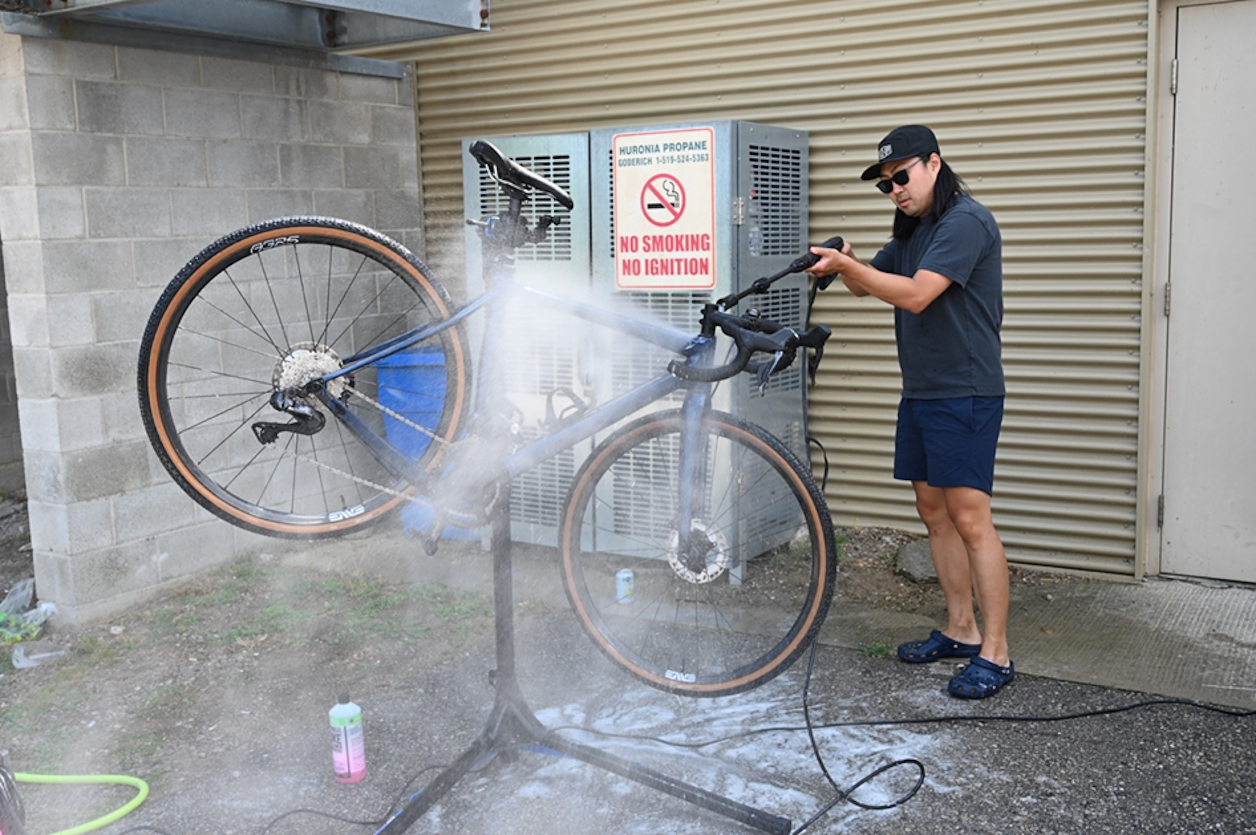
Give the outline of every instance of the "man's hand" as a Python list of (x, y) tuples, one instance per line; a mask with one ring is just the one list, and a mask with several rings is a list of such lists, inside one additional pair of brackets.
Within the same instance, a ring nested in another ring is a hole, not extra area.
[(853, 249), (849, 241), (844, 241), (841, 251), (817, 246), (810, 247), (810, 252), (821, 259), (805, 271), (817, 276), (824, 276), (837, 274), (843, 272), (843, 266), (848, 266), (854, 257)]
[(847, 271), (860, 265), (854, 254), (851, 244), (847, 240), (839, 250), (821, 247), (811, 247), (810, 252), (819, 257), (819, 261), (806, 271), (819, 277), (839, 275), (850, 292), (857, 296), (865, 296), (870, 293), (866, 288), (854, 281)]

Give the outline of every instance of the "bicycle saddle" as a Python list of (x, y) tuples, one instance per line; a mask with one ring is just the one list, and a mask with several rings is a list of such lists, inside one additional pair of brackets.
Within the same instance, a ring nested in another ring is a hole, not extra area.
[(574, 207), (574, 201), (566, 191), (549, 180), (525, 168), (506, 156), (492, 144), (483, 140), (476, 140), (469, 146), (469, 151), (479, 164), (491, 170), (494, 176), (500, 180), (520, 188), (533, 189), (549, 194), (561, 205), (570, 210)]

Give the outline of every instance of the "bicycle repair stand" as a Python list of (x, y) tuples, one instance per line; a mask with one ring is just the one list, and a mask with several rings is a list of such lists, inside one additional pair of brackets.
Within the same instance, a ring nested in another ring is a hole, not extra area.
[(511, 540), (510, 536), (509, 485), (506, 481), (491, 520), (491, 548), (493, 564), (497, 668), (491, 676), (496, 690), (495, 701), (486, 726), (480, 736), (456, 761), (437, 776), (375, 834), (403, 832), (439, 801), (484, 757), (502, 748), (534, 744), (598, 767), (768, 833), (788, 835), (791, 825), (790, 819), (775, 816), (679, 781), (641, 765), (550, 733), (541, 723), (526, 703), (518, 684), (515, 664)]

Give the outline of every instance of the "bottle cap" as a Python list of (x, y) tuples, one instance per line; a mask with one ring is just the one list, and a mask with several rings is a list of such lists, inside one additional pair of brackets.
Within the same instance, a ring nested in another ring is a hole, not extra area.
[(338, 704), (350, 704), (350, 694), (346, 693), (342, 694), (338, 697)]

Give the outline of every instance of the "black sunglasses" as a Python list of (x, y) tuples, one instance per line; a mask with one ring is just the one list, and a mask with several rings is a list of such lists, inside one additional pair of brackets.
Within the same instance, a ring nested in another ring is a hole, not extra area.
[(926, 158), (920, 156), (917, 160), (896, 172), (889, 178), (879, 180), (875, 185), (884, 194), (888, 194), (893, 190), (893, 185), (906, 186), (910, 180), (909, 170), (917, 164)]

